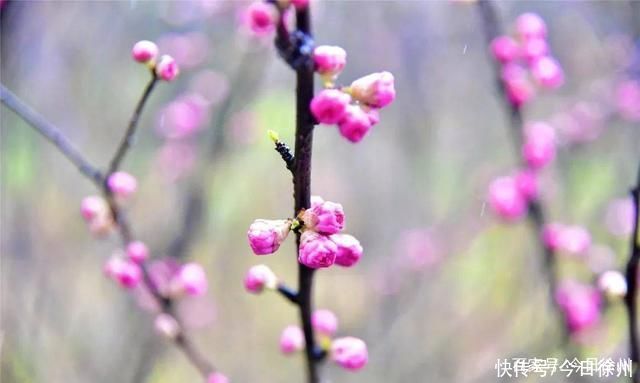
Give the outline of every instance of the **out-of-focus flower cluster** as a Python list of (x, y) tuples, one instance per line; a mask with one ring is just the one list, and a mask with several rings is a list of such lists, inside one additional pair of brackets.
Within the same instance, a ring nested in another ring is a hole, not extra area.
[(558, 62), (551, 54), (547, 36), (547, 26), (541, 17), (533, 13), (526, 13), (521, 15), (515, 21), (515, 36), (505, 35), (496, 37), (491, 44), (491, 51), (496, 59), (501, 65), (501, 79), (510, 102), (515, 106), (519, 107), (529, 101), (535, 96), (536, 90), (534, 85), (548, 89), (556, 89), (564, 83), (564, 76), (562, 68)]
[[(514, 223), (529, 214), (538, 214), (530, 210), (532, 205), (540, 196), (539, 173), (554, 160), (559, 145), (581, 143), (595, 139), (599, 135), (604, 113), (591, 103), (577, 103), (571, 111), (554, 117), (551, 123), (539, 121), (526, 123), (523, 129), (521, 153), (523, 168), (510, 175), (496, 178), (489, 186), (488, 201), (494, 213), (504, 221)], [(584, 335), (595, 329), (602, 317), (603, 298), (618, 299), (625, 296), (627, 289), (625, 277), (618, 271), (614, 270), (613, 257), (605, 254), (613, 251), (601, 245), (594, 245), (591, 234), (584, 226), (555, 223), (546, 223), (540, 235), (540, 240), (548, 251), (558, 260), (581, 262), (596, 274), (594, 285), (563, 277), (555, 292), (555, 300), (564, 317), (567, 329), (576, 340), (587, 339)], [(490, 48), (495, 58), (501, 65), (502, 72), (501, 76), (509, 101), (517, 108), (534, 97), (535, 91), (529, 78), (529, 72), (537, 84), (544, 88), (555, 89), (563, 83), (564, 75), (560, 66), (549, 54), (546, 25), (540, 17), (530, 12), (519, 16), (516, 21), (516, 37), (500, 36), (493, 41)], [(634, 221), (632, 201), (619, 200), (612, 203), (606, 214), (606, 224), (610, 232), (617, 236), (629, 235)], [(640, 108), (640, 90), (634, 82), (626, 82), (618, 88), (616, 103), (621, 115), (632, 118), (636, 109)]]

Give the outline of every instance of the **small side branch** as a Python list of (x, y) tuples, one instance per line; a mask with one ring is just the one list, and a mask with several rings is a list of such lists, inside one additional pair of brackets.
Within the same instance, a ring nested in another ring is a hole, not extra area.
[(277, 290), (281, 295), (292, 303), (298, 305), (299, 303), (298, 297), (298, 293), (294, 290), (288, 286), (282, 283), (278, 283)]
[(285, 163), (287, 169), (294, 173), (294, 161), (295, 157), (288, 145), (280, 140), (278, 135), (275, 131), (269, 130), (268, 132), (269, 136), (275, 145), (275, 150), (278, 152)]
[(632, 382), (636, 383), (640, 382), (639, 368), (640, 360), (640, 339), (638, 333), (638, 320), (637, 301), (638, 279), (638, 266), (640, 262), (640, 166), (639, 166), (636, 186), (632, 189), (631, 194), (634, 205), (634, 227), (630, 241), (630, 255), (626, 267), (626, 271), (625, 275), (627, 284), (627, 293), (624, 300), (627, 310), (628, 317), (629, 345), (630, 358), (633, 364), (633, 369)]
[(138, 102), (129, 122), (126, 132), (116, 151), (114, 156), (110, 162), (108, 174), (115, 172), (120, 166), (125, 156), (133, 143), (135, 136), (137, 125), (144, 107), (158, 80), (158, 79), (154, 71), (151, 71), (151, 79), (145, 88), (142, 96)]

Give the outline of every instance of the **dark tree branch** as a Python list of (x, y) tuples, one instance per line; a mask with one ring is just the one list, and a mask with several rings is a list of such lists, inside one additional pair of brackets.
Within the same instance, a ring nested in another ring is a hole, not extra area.
[[(557, 283), (557, 272), (556, 257), (554, 251), (545, 246), (540, 238), (545, 224), (547, 221), (545, 210), (542, 204), (538, 201), (533, 201), (529, 203), (528, 219), (531, 224), (533, 234), (538, 240), (540, 250), (544, 255), (544, 268), (549, 288), (551, 304), (559, 319), (563, 330), (564, 342), (568, 342), (570, 333), (565, 321), (562, 311), (555, 298), (555, 292)], [(520, 149), (523, 142), (522, 129), (524, 120), (521, 109), (516, 105), (509, 102), (504, 84), (501, 80), (499, 64), (491, 57), (490, 59), (494, 66), (496, 85), (499, 94), (509, 114), (511, 131), (513, 139), (513, 146), (518, 157), (521, 158)], [(502, 34), (501, 24), (495, 6), (491, 0), (479, 0), (477, 3), (481, 17), (487, 46), (489, 46), (493, 39)]]
[(144, 107), (158, 80), (155, 71), (151, 70), (151, 79), (145, 88), (142, 96), (138, 102), (129, 122), (127, 129), (110, 163), (108, 173), (106, 174), (110, 174), (118, 170), (123, 159), (133, 143), (138, 122)]
[(640, 262), (640, 170), (639, 166), (636, 185), (631, 191), (634, 207), (634, 227), (630, 242), (630, 255), (626, 267), (626, 271), (625, 275), (627, 284), (627, 293), (624, 299), (628, 314), (629, 348), (630, 355), (633, 365), (633, 373), (632, 382), (636, 383), (640, 382), (639, 366), (640, 360), (640, 339), (638, 333), (638, 320), (637, 301), (638, 279), (638, 266)]
[[(302, 210), (310, 208), (311, 182), (311, 168), (314, 122), (309, 106), (314, 94), (314, 74), (312, 65), (301, 65), (295, 69), (297, 75), (296, 106), (295, 156), (293, 181), (294, 191), (294, 217)], [(314, 270), (304, 265), (299, 262), (298, 289), (298, 301), (300, 312), (300, 319), (302, 324), (305, 340), (305, 350), (307, 365), (308, 383), (319, 383), (319, 375), (315, 350), (315, 338), (311, 320), (312, 308), (312, 294)], [(299, 32), (306, 36), (311, 36), (311, 23), (309, 6), (296, 12), (296, 24)], [(296, 241), (299, 252), (300, 238), (300, 233), (296, 233)]]
[(28, 124), (37, 130), (43, 136), (48, 140), (68, 159), (74, 164), (79, 171), (93, 182), (98, 185), (102, 183), (103, 178), (100, 171), (95, 167), (77, 150), (73, 146), (59, 129), (55, 126), (47, 121), (40, 115), (23, 102), (3, 85), (0, 85), (0, 97), (3, 104), (13, 111)]
[[(125, 248), (134, 238), (130, 224), (122, 210), (113, 197), (99, 171), (85, 159), (78, 151), (74, 149), (70, 142), (57, 128), (35, 112), (12, 93), (0, 84), (2, 102), (11, 109), (24, 121), (54, 144), (59, 150), (64, 155), (74, 163), (83, 174), (97, 185), (107, 200), (118, 229), (123, 244)], [(180, 327), (180, 331), (174, 339), (174, 343), (185, 355), (188, 359), (200, 372), (205, 380), (215, 369), (197, 349)], [(175, 315), (172, 308), (172, 301), (162, 296), (151, 279), (146, 264), (142, 264), (143, 282), (160, 306), (162, 311), (179, 320)], [(127, 130), (126, 136), (132, 135), (131, 130), (135, 131), (135, 125), (144, 104), (143, 100), (147, 98), (153, 86), (151, 82), (148, 87), (131, 120), (133, 128)], [(120, 150), (126, 152), (121, 145)], [(120, 160), (114, 163), (118, 164)], [(129, 146), (128, 142), (125, 146)]]
[[(309, 107), (314, 94), (314, 70), (311, 55), (313, 47), (310, 12), (309, 7), (296, 11), (296, 30), (291, 33), (287, 30), (282, 17), (283, 13), (280, 9), (280, 19), (275, 40), (275, 45), (280, 55), (289, 66), (296, 71), (296, 122), (294, 156), (291, 166), (293, 176), (294, 198), (294, 218), (303, 209), (310, 208), (311, 182), (311, 167), (314, 126), (315, 122)], [(314, 270), (298, 262), (298, 292), (296, 296), (296, 302), (299, 308), (301, 322), (305, 340), (305, 351), (308, 383), (319, 383), (318, 361), (322, 359), (316, 351), (314, 331), (311, 323), (312, 307), (312, 294)], [(296, 243), (299, 251), (301, 233), (296, 231)]]

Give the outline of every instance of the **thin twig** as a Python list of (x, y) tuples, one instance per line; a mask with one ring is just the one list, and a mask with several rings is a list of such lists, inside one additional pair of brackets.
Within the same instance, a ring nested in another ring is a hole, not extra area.
[[(0, 85), (2, 103), (12, 110), (30, 126), (44, 136), (58, 148), (60, 152), (68, 158), (88, 178), (94, 182), (104, 195), (108, 202), (124, 246), (128, 245), (134, 238), (130, 224), (122, 210), (113, 197), (97, 168), (90, 164), (72, 145), (59, 129), (35, 112), (1, 84)], [(205, 379), (215, 370), (214, 366), (200, 353), (182, 330), (174, 337), (174, 344), (185, 354), (187, 358), (200, 372)], [(160, 306), (162, 311), (174, 317), (171, 300), (162, 296), (151, 279), (146, 263), (141, 266), (143, 277), (143, 282)], [(132, 118), (132, 122), (137, 119), (144, 103), (141, 99), (135, 112), (138, 116)], [(152, 85), (150, 84), (142, 97), (146, 99)], [(135, 131), (135, 122), (133, 122), (134, 129)], [(129, 135), (129, 128), (126, 134)]]
[(108, 174), (115, 172), (119, 167), (129, 149), (133, 144), (137, 126), (144, 107), (158, 80), (158, 78), (153, 70), (151, 72), (151, 79), (145, 88), (142, 96), (138, 102), (134, 111), (131, 117), (126, 131), (110, 163)]
[(632, 382), (636, 383), (640, 382), (639, 366), (640, 360), (640, 339), (638, 333), (637, 292), (638, 286), (638, 266), (640, 262), (640, 166), (639, 166), (636, 185), (631, 191), (634, 207), (634, 227), (630, 242), (630, 253), (626, 268), (625, 274), (627, 286), (627, 293), (624, 299), (628, 314), (629, 348), (630, 356), (633, 366)]
[(47, 121), (40, 115), (23, 102), (3, 85), (0, 84), (0, 97), (3, 104), (13, 111), (27, 123), (38, 131), (38, 132), (48, 140), (68, 159), (76, 166), (80, 172), (96, 184), (100, 185), (103, 179), (101, 172), (88, 161), (84, 157), (69, 141), (57, 127)]

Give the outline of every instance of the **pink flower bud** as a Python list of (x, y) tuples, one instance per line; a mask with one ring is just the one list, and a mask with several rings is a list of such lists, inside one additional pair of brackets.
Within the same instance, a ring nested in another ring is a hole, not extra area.
[(530, 62), (542, 57), (546, 56), (549, 52), (549, 48), (546, 39), (540, 38), (533, 38), (523, 42), (522, 53), (523, 57)]
[(317, 205), (324, 203), (324, 199), (321, 197), (316, 195), (312, 195), (310, 198), (310, 204), (311, 208), (315, 207)]
[(253, 33), (258, 36), (262, 36), (270, 33), (274, 31), (277, 20), (278, 19), (277, 10), (271, 5), (261, 1), (255, 1), (247, 8), (245, 16), (247, 24)]
[(291, 0), (291, 4), (297, 9), (295, 10), (300, 10), (304, 9), (309, 6), (308, 5), (310, 1), (311, 0)]
[(135, 61), (142, 63), (146, 63), (153, 60), (157, 57), (158, 53), (158, 48), (156, 44), (150, 41), (145, 40), (141, 40), (134, 45), (132, 49), (132, 56)]
[(307, 228), (323, 234), (335, 234), (341, 231), (344, 227), (344, 220), (345, 218), (343, 208), (341, 204), (329, 201), (325, 201), (306, 210), (302, 216), (302, 220)]
[(331, 348), (331, 359), (345, 369), (354, 371), (362, 368), (368, 363), (368, 354), (365, 342), (360, 339), (353, 337), (336, 338), (332, 343)]
[(509, 221), (514, 221), (524, 216), (526, 213), (528, 205), (526, 200), (518, 188), (516, 181), (513, 177), (501, 177), (494, 180), (489, 187), (489, 203), (495, 213), (503, 219)]
[(368, 75), (354, 81), (350, 86), (352, 97), (358, 101), (373, 108), (381, 108), (386, 106), (392, 102), (395, 98), (394, 77), (390, 72), (381, 72)]
[(329, 267), (334, 264), (338, 249), (337, 245), (326, 236), (307, 229), (302, 235), (300, 244), (298, 261), (302, 264), (312, 269)]
[(549, 249), (553, 251), (559, 250), (560, 244), (560, 239), (563, 231), (565, 227), (562, 224), (556, 223), (545, 224), (542, 234), (542, 239), (545, 246)]
[(244, 280), (244, 284), (247, 291), (253, 293), (261, 293), (264, 288), (272, 289), (276, 289), (278, 280), (276, 276), (268, 266), (260, 264), (262, 265), (255, 265), (249, 269)]
[(559, 249), (570, 255), (574, 255), (579, 256), (584, 255), (591, 245), (591, 237), (588, 231), (584, 227), (578, 226), (569, 226), (562, 229), (559, 239)]
[(324, 309), (313, 311), (312, 318), (312, 324), (315, 331), (321, 334), (329, 336), (333, 336), (336, 332), (338, 327), (338, 320), (336, 316), (332, 311)]
[(538, 195), (538, 181), (535, 173), (531, 171), (527, 170), (522, 170), (516, 174), (515, 179), (516, 184), (517, 188), (524, 198), (530, 201), (537, 199)]
[(532, 169), (541, 169), (549, 163), (555, 158), (556, 146), (556, 137), (554, 129), (548, 124), (541, 122), (527, 124), (525, 127), (524, 138), (524, 142), (522, 150), (522, 154), (525, 161)]
[(526, 68), (520, 64), (512, 62), (509, 62), (502, 66), (500, 72), (500, 77), (503, 82), (507, 83), (513, 81), (522, 80), (526, 80), (527, 76), (528, 76), (528, 72)]
[(301, 329), (297, 326), (292, 325), (286, 327), (281, 334), (280, 341), (280, 349), (283, 354), (288, 355), (296, 352), (302, 350), (305, 346), (304, 334)]
[(624, 297), (627, 293), (627, 285), (626, 280), (624, 275), (618, 271), (610, 270), (605, 272), (600, 275), (597, 281), (598, 288), (607, 296), (613, 298), (620, 298)]
[(165, 81), (172, 81), (178, 76), (179, 72), (179, 68), (174, 58), (168, 55), (164, 55), (160, 57), (160, 58), (155, 68), (156, 75), (160, 78)]
[(539, 15), (532, 13), (524, 13), (519, 16), (516, 20), (516, 30), (518, 35), (521, 39), (525, 40), (533, 38), (546, 38), (547, 33), (547, 29), (546, 25), (544, 21)]
[(362, 108), (363, 110), (367, 115), (369, 119), (371, 126), (374, 126), (378, 124), (380, 120), (380, 116), (379, 111), (378, 109), (370, 108)]
[(626, 80), (617, 85), (615, 96), (615, 104), (618, 111), (625, 120), (632, 121), (640, 121), (640, 81)]
[(601, 313), (600, 314), (601, 297), (598, 291), (591, 286), (571, 281), (565, 281), (561, 283), (556, 292), (556, 299), (564, 314), (567, 325), (572, 333), (576, 333), (594, 326), (600, 321)]
[(95, 217), (90, 221), (89, 225), (89, 229), (92, 234), (98, 237), (102, 237), (110, 233), (114, 229), (115, 225), (112, 216), (108, 210), (106, 212)]
[(321, 45), (316, 47), (313, 52), (313, 57), (316, 71), (322, 75), (336, 76), (343, 70), (346, 64), (346, 53), (343, 48), (336, 46)]
[(207, 290), (208, 286), (205, 272), (201, 265), (194, 263), (188, 263), (183, 265), (178, 272), (176, 282), (179, 290), (186, 292), (188, 295), (197, 296), (205, 294)]
[(174, 339), (178, 335), (180, 331), (180, 327), (178, 323), (174, 317), (166, 313), (162, 313), (157, 315), (154, 321), (154, 325), (156, 332), (165, 337), (170, 339)]
[(138, 265), (128, 260), (123, 259), (120, 256), (114, 255), (106, 263), (104, 269), (105, 274), (113, 279), (123, 287), (129, 289), (136, 287), (142, 281), (142, 272)]
[(226, 376), (218, 372), (217, 372), (210, 374), (207, 379), (207, 383), (228, 383), (231, 381)]
[(349, 105), (346, 110), (346, 112), (339, 124), (339, 130), (341, 135), (353, 143), (356, 143), (362, 140), (369, 132), (372, 126), (370, 115), (357, 105)]
[(564, 73), (559, 63), (555, 59), (548, 56), (544, 56), (534, 60), (531, 65), (531, 72), (538, 85), (544, 88), (551, 89), (556, 89), (564, 83)]
[(262, 255), (271, 254), (278, 250), (281, 243), (285, 240), (289, 233), (291, 225), (291, 222), (287, 220), (274, 220), (256, 219), (251, 225), (248, 231), (248, 237), (249, 243), (255, 255)]
[(504, 63), (509, 62), (514, 60), (518, 57), (519, 51), (519, 47), (517, 42), (509, 36), (503, 35), (497, 37), (493, 39), (490, 45), (491, 52), (498, 61)]
[(530, 101), (535, 95), (535, 90), (532, 84), (525, 76), (521, 78), (515, 78), (505, 81), (504, 85), (506, 89), (507, 97), (510, 102), (517, 107), (520, 107)]
[(335, 234), (330, 236), (330, 239), (336, 244), (338, 249), (335, 261), (336, 264), (345, 267), (350, 267), (356, 264), (360, 259), (362, 257), (363, 249), (358, 240), (351, 235), (345, 234)]
[(111, 192), (118, 197), (125, 199), (129, 197), (136, 192), (137, 188), (137, 179), (128, 173), (119, 171), (120, 172), (115, 172), (110, 175), (107, 181), (107, 184)]
[(83, 199), (81, 203), (81, 214), (86, 221), (90, 222), (100, 216), (103, 216), (108, 213), (108, 206), (105, 200), (98, 196), (88, 196)]
[(138, 241), (133, 242), (129, 243), (126, 249), (126, 253), (129, 259), (135, 263), (140, 264), (144, 262), (149, 256), (149, 251), (147, 247), (144, 242)]
[(347, 94), (337, 89), (324, 89), (314, 97), (311, 102), (310, 107), (312, 113), (318, 122), (324, 124), (334, 124), (339, 122), (345, 114), (352, 98)]
[(103, 267), (103, 271), (106, 276), (110, 278), (114, 279), (119, 269), (122, 268), (124, 261), (121, 257), (116, 255), (112, 255), (105, 263)]

